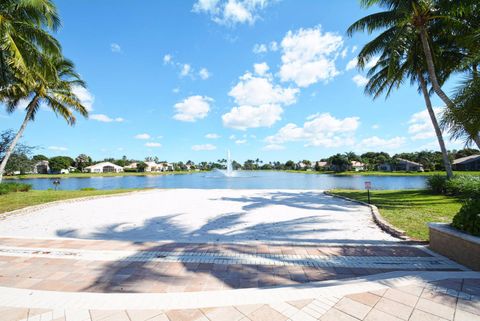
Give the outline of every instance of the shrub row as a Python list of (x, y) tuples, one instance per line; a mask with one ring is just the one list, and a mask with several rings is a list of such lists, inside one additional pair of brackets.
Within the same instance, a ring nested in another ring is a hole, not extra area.
[(465, 199), (476, 198), (480, 197), (480, 177), (476, 176), (456, 176), (448, 181), (445, 176), (439, 175), (435, 175), (427, 178), (427, 185), (430, 191), (437, 194), (441, 194), (459, 197)]
[(0, 195), (9, 194), (7, 193), (16, 192), (28, 192), (32, 187), (33, 186), (29, 184), (17, 183), (13, 182), (15, 183), (0, 183)]
[(427, 185), (430, 191), (434, 193), (455, 196), (463, 199), (464, 203), (459, 212), (453, 217), (452, 226), (469, 234), (480, 236), (480, 177), (470, 176), (457, 176), (449, 180), (444, 176), (436, 175), (428, 178), (427, 181)]

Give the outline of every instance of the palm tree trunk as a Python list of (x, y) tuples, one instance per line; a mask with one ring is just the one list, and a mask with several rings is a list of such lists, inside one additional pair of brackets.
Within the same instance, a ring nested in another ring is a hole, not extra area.
[(422, 26), (420, 29), (420, 37), (422, 45), (426, 60), (428, 73), (432, 84), (433, 89), (440, 99), (445, 103), (448, 108), (454, 108), (455, 106), (453, 102), (445, 93), (441, 88), (441, 86), (439, 85), (432, 54), (428, 39), (428, 35), (426, 29)]
[(450, 161), (448, 155), (447, 151), (440, 127), (436, 118), (429, 95), (427, 86), (424, 78), (421, 72), (418, 72), (418, 75), (422, 91), (425, 101), (427, 109), (429, 114), (439, 143), (446, 172), (449, 179), (453, 177), (453, 173)]
[(2, 182), (3, 174), (8, 161), (18, 142), (25, 130), (27, 124), (31, 119), (31, 117), (35, 109), (31, 107), (35, 106), (38, 102), (38, 96), (35, 96), (29, 104), (26, 109), (27, 109), (27, 113), (21, 126), (11, 143), (7, 149), (3, 158), (0, 164), (0, 183)]

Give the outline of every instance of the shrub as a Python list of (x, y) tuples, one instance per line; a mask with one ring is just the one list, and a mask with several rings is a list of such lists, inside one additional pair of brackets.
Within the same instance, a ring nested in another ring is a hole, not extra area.
[(460, 197), (465, 198), (480, 198), (480, 177), (472, 176), (457, 176), (451, 179), (446, 182), (446, 194)]
[(452, 226), (460, 230), (464, 231), (473, 235), (480, 236), (480, 199), (478, 198), (467, 200), (458, 213), (453, 218)]
[(427, 178), (427, 186), (430, 191), (436, 194), (445, 194), (446, 192), (447, 177), (443, 175), (433, 175)]
[(31, 188), (32, 187), (30, 184), (16, 183), (1, 183), (0, 186), (0, 195), (9, 194), (7, 193), (16, 192), (28, 192)]

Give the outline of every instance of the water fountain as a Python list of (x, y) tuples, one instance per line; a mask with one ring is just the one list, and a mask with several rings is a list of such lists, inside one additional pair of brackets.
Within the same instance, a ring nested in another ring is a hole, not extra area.
[(227, 159), (226, 170), (225, 175), (228, 177), (233, 177), (234, 175), (233, 169), (232, 167), (232, 163), (231, 159), (230, 150), (227, 150)]

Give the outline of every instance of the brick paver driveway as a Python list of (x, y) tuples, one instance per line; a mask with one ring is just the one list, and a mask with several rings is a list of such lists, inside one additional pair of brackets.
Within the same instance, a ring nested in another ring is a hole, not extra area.
[[(172, 191), (154, 191), (135, 194), (133, 198), (115, 197), (78, 203), (62, 204), (8, 219), (0, 223), (0, 320), (198, 320), (269, 320), (476, 320), (479, 316), (480, 275), (471, 272), (441, 256), (436, 255), (423, 246), (397, 240), (375, 226), (366, 207), (325, 196), (319, 192), (281, 191), (196, 191), (173, 215), (173, 206), (167, 200), (177, 201)], [(103, 218), (105, 209), (110, 207), (112, 211)], [(141, 201), (136, 208), (134, 201)], [(62, 217), (65, 222), (60, 230)]]

